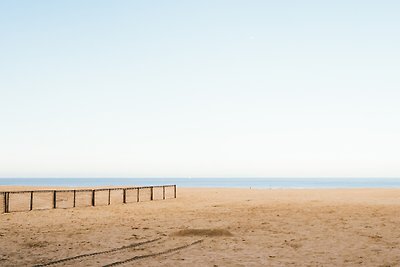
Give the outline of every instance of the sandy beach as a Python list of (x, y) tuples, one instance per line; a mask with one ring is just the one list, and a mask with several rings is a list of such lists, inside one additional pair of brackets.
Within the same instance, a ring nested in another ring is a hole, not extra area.
[[(329, 189), (299, 190), (178, 188), (178, 198), (148, 202), (68, 209), (60, 209), (0, 214), (0, 266), (27, 266), (38, 265), (66, 259), (50, 266), (103, 266), (121, 261), (120, 266), (314, 266), (400, 266), (400, 189), (353, 189), (333, 190)], [(16, 188), (0, 187), (0, 192)], [(75, 256), (90, 254), (83, 257)]]

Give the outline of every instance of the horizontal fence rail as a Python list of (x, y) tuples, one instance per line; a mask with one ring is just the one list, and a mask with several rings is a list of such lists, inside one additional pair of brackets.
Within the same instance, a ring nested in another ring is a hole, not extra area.
[(121, 203), (128, 203), (169, 199), (177, 197), (176, 185), (162, 185), (160, 186), (128, 187), (112, 188), (86, 189), (47, 190), (19, 191), (14, 191), (0, 192), (0, 213), (5, 213), (21, 211), (41, 210), (46, 209), (67, 208), (111, 205)]

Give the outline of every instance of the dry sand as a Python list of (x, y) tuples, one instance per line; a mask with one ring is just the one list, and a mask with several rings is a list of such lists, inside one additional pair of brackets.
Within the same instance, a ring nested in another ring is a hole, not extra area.
[[(211, 189), (178, 189), (178, 198), (158, 201), (95, 207), (49, 210), (0, 214), (0, 266), (29, 266), (88, 253), (99, 252), (155, 239), (153, 242), (112, 252), (84, 257), (59, 263), (51, 266), (100, 266), (127, 259), (134, 259), (120, 266), (323, 266), (400, 266), (400, 190), (394, 189), (303, 190)], [(155, 254), (160, 252), (167, 252), (158, 256), (140, 257), (135, 256)], [(0, 186), (0, 191), (7, 189)], [(190, 245), (199, 240), (204, 241)]]

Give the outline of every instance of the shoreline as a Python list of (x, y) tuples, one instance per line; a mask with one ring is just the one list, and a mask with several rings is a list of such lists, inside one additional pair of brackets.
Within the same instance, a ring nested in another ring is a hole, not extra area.
[[(215, 190), (219, 189), (224, 190), (285, 190), (400, 190), (400, 187), (252, 187), (214, 187), (202, 186), (196, 187), (178, 186), (177, 184), (177, 188), (188, 190), (193, 189)], [(0, 192), (4, 192), (8, 190), (17, 190), (21, 189), (32, 190), (49, 190), (56, 189), (60, 190), (87, 189), (100, 189), (117, 188), (144, 187), (148, 187), (155, 186), (153, 187), (163, 186), (163, 184), (150, 184), (146, 185), (115, 185), (93, 186), (53, 186), (31, 185), (0, 185)], [(174, 184), (165, 184), (165, 186), (169, 186)]]
[(181, 188), (191, 188), (195, 187), (208, 188), (240, 188), (279, 189), (326, 189), (359, 188), (400, 188), (400, 178), (242, 178), (229, 179), (227, 178), (136, 178), (68, 178), (63, 179), (59, 178), (32, 178), (10, 179), (0, 178), (0, 185), (7, 186), (32, 186), (55, 187), (91, 187), (138, 186), (174, 184)]

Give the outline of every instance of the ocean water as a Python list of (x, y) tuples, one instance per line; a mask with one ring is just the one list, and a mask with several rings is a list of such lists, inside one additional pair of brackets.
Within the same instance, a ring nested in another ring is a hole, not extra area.
[(238, 188), (272, 188), (270, 189), (291, 188), (297, 189), (306, 188), (400, 188), (400, 178), (0, 178), (0, 185), (14, 185), (37, 186), (67, 186), (76, 187), (113, 186), (136, 186), (159, 185), (175, 184), (179, 187), (215, 187)]

